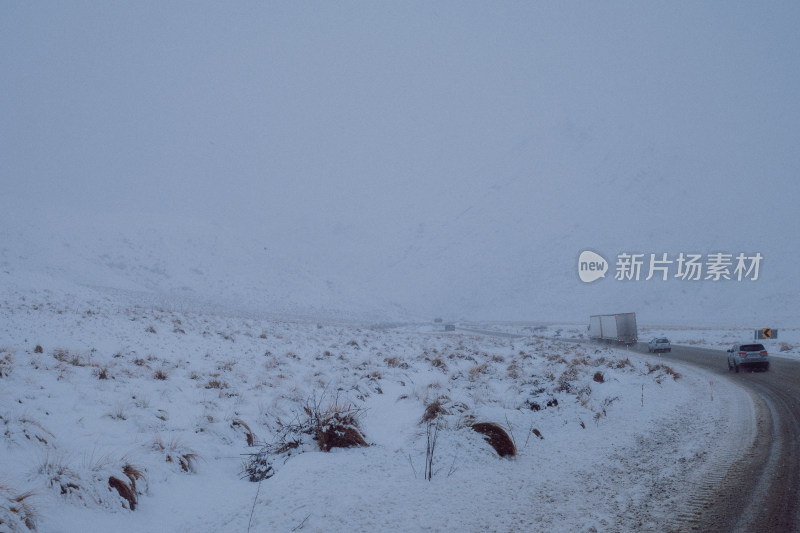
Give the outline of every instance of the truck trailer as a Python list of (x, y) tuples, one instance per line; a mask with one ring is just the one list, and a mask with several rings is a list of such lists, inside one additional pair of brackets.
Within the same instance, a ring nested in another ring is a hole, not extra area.
[(637, 326), (635, 313), (624, 313), (605, 315), (591, 315), (588, 328), (590, 339), (628, 345), (635, 344), (638, 340)]

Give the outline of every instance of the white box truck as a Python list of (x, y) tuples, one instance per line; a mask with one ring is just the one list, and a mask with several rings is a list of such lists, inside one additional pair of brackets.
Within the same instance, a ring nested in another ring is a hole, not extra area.
[(618, 313), (620, 314), (598, 315), (591, 315), (588, 328), (590, 339), (628, 345), (635, 344), (638, 340), (637, 326), (635, 313)]

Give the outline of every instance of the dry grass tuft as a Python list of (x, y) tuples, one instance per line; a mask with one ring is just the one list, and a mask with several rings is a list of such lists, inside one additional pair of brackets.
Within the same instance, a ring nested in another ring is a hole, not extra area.
[[(335, 399), (322, 413), (318, 408), (313, 410), (310, 417), (314, 428), (314, 437), (321, 451), (328, 452), (333, 448), (367, 447), (368, 444), (361, 432), (359, 425), (359, 418), (362, 412), (351, 404), (340, 404)], [(305, 409), (308, 415), (309, 408), (307, 405)]]
[(133, 511), (136, 507), (137, 500), (135, 492), (127, 482), (123, 481), (116, 477), (110, 475), (108, 482), (109, 487), (116, 490), (121, 498), (127, 501), (129, 509)]
[(224, 389), (228, 388), (226, 383), (223, 382), (217, 379), (212, 379), (207, 382), (205, 386), (206, 389)]
[(431, 402), (426, 406), (425, 411), (419, 424), (426, 423), (435, 419), (440, 415), (445, 415), (450, 414), (445, 408), (443, 403), (442, 398), (437, 398)]
[(476, 380), (479, 376), (487, 374), (489, 371), (489, 364), (485, 362), (481, 364), (476, 364), (471, 367), (468, 372), (468, 376), (470, 381)]
[(396, 356), (395, 356), (385, 358), (386, 365), (393, 368), (401, 368), (405, 369), (410, 366), (405, 362), (401, 358)]
[(625, 357), (627, 358), (620, 360), (621, 359), (610, 360), (605, 363), (608, 368), (617, 369), (634, 368), (634, 367), (629, 358)]
[(500, 457), (514, 457), (517, 453), (516, 448), (512, 440), (504, 429), (496, 423), (488, 422), (472, 424), (473, 430), (483, 435), (488, 443), (493, 447)]
[(437, 358), (429, 359), (429, 361), (432, 366), (439, 369), (443, 372), (447, 372), (448, 368), (448, 367), (444, 360), (440, 357), (435, 357)]
[(171, 440), (169, 443), (165, 444), (159, 435), (156, 435), (152, 445), (153, 449), (164, 453), (165, 461), (172, 464), (177, 464), (181, 470), (188, 473), (192, 473), (196, 472), (196, 464), (200, 457), (198, 454), (186, 448), (178, 440)]
[(651, 365), (648, 361), (646, 364), (648, 370), (647, 373), (649, 375), (654, 373), (658, 373), (656, 381), (660, 384), (660, 378), (662, 374), (669, 375), (675, 380), (679, 379), (682, 376), (672, 368), (666, 365), (662, 364)]
[(5, 531), (23, 531), (22, 526), (31, 531), (36, 531), (37, 512), (30, 500), (35, 492), (31, 491), (15, 495), (6, 487), (0, 485), (0, 530)]
[(68, 349), (62, 348), (55, 348), (53, 351), (53, 356), (57, 361), (67, 363), (70, 358), (70, 353)]
[(234, 418), (231, 423), (231, 428), (235, 430), (240, 429), (244, 431), (246, 440), (248, 446), (254, 446), (256, 442), (256, 437), (249, 426), (242, 420), (238, 418)]
[(593, 377), (593, 381), (599, 383), (604, 383), (605, 379), (603, 373), (599, 371), (596, 371)]

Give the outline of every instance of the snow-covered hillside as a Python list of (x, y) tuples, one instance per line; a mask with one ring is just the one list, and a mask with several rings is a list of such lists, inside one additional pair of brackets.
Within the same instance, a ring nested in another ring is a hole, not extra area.
[[(786, 229), (799, 227), (800, 163), (794, 140), (800, 136), (797, 6), (793, 3), (660, 5), (527, 3), (508, 6), (437, 4), (279, 6), (253, 3), (234, 10), (217, 3), (141, 5), (52, 4), (46, 9), (14, 1), (0, 4), (0, 222), (0, 261), (6, 271), (42, 274), (71, 282), (153, 293), (159, 298), (186, 299), (259, 312), (391, 319), (442, 316), (480, 320), (584, 321), (590, 314), (636, 311), (643, 323), (793, 328), (800, 310), (797, 293), (786, 289), (796, 274), (800, 253)], [(762, 254), (758, 281), (603, 281), (584, 285), (577, 276), (577, 257), (586, 248), (598, 251), (613, 265), (618, 253)]]
[[(632, 353), (533, 336), (513, 339), (462, 333), (444, 334), (431, 324), (373, 327), (341, 322), (273, 319), (202, 309), (176, 309), (132, 302), (121, 293), (68, 287), (60, 289), (5, 291), (0, 310), (0, 520), (5, 530), (26, 531), (25, 520), (40, 531), (245, 531), (250, 530), (377, 531), (459, 530), (464, 531), (587, 531), (661, 527), (675, 522), (686, 488), (748, 442), (750, 400), (728, 384), (715, 383), (712, 389), (703, 374)], [(355, 421), (369, 446), (323, 452), (307, 434), (292, 434), (299, 444), (269, 458), (273, 476), (250, 483), (244, 464), (261, 446), (286, 440), (286, 428), (305, 419), (308, 405), (326, 409), (334, 403), (357, 415)], [(517, 456), (503, 459), (470, 425), (490, 421), (505, 429), (515, 443)], [(424, 479), (428, 430), (438, 428), (430, 480)]]

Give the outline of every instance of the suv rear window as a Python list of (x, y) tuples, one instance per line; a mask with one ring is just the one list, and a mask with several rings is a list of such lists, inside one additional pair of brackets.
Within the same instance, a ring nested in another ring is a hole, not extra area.
[(740, 348), (741, 351), (752, 352), (756, 352), (765, 351), (764, 345), (760, 344), (748, 344), (746, 345), (742, 345)]

